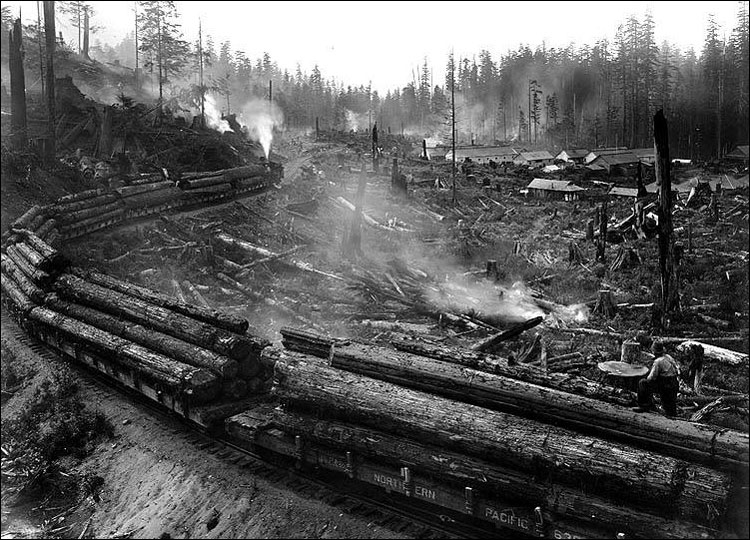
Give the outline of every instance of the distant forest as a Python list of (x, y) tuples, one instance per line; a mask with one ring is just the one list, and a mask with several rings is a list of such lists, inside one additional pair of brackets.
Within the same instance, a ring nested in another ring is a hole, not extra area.
[[(720, 29), (713, 17), (709, 16), (702, 51), (680, 50), (667, 42), (655, 43), (655, 24), (650, 12), (622, 21), (612, 42), (605, 39), (590, 45), (549, 48), (542, 44), (533, 49), (526, 44), (498, 56), (485, 49), (473, 58), (448, 58), (441, 73), (431, 73), (426, 60), (410, 82), (383, 95), (366, 86), (352, 86), (326, 77), (316, 65), (310, 73), (280, 68), (268, 52), (254, 61), (227, 41), (217, 45), (207, 34), (191, 41), (184, 40), (180, 28), (180, 17), (172, 1), (138, 1), (137, 46), (135, 31), (115, 46), (96, 42), (89, 48), (89, 33), (95, 33), (99, 20), (90, 2), (58, 2), (58, 16), (67, 18), (78, 30), (78, 43), (67, 44), (68, 52), (103, 62), (135, 68), (138, 50), (138, 90), (151, 87), (153, 97), (163, 86), (163, 99), (195, 107), (200, 95), (213, 95), (223, 114), (253, 97), (267, 99), (271, 81), (274, 100), (284, 112), (286, 125), (291, 128), (313, 128), (317, 117), (321, 129), (363, 129), (377, 122), (380, 129), (450, 141), (452, 89), (455, 96), (458, 143), (509, 143), (532, 148), (590, 148), (606, 146), (644, 147), (652, 145), (652, 115), (661, 107), (669, 121), (672, 156), (696, 159), (713, 159), (748, 141), (749, 72), (748, 3), (739, 1), (734, 29)], [(26, 26), (28, 70), (34, 70), (34, 51), (37, 46), (37, 27), (33, 24)], [(5, 46), (12, 15), (3, 7), (2, 42)], [(203, 87), (198, 75), (203, 66)]]

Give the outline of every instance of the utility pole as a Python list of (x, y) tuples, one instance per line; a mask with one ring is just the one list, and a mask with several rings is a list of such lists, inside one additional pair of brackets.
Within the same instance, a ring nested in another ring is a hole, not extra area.
[(48, 164), (54, 161), (56, 148), (55, 131), (55, 81), (53, 60), (56, 46), (55, 25), (55, 8), (53, 0), (44, 0), (43, 9), (44, 7), (45, 30), (46, 52), (47, 104), (48, 127), (47, 140), (47, 145), (45, 153), (45, 159)]

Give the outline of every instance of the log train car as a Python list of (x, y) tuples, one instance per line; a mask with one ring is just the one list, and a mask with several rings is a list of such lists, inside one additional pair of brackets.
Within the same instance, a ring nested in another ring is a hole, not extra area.
[(180, 302), (167, 295), (101, 273), (74, 268), (51, 244), (155, 212), (223, 201), (251, 192), (260, 192), (284, 174), (279, 166), (261, 170), (250, 168), (182, 175), (177, 183), (160, 180), (111, 191), (94, 191), (65, 198), (46, 208), (35, 207), (15, 222), (4, 238), (2, 258), (3, 303), (25, 331), (59, 353), (86, 366), (227, 441), (272, 460), (316, 471), (335, 482), (379, 488), (405, 505), (416, 504), (433, 509), (435, 516), (462, 516), (521, 536), (556, 538), (618, 537), (711, 538), (747, 535), (748, 434), (648, 415), (631, 414), (625, 407), (632, 395), (579, 378), (549, 375), (484, 354), (400, 342), (395, 349), (348, 342), (293, 329), (283, 329), (283, 350), (248, 332), (248, 321), (213, 309)]

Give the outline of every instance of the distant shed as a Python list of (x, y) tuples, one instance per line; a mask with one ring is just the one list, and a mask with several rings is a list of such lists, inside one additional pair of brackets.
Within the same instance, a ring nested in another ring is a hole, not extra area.
[(547, 151), (541, 150), (543, 151), (535, 151), (523, 152), (514, 158), (513, 163), (517, 165), (538, 166), (543, 166), (552, 164), (555, 158)]
[[(506, 164), (513, 163), (514, 158), (519, 154), (511, 146), (471, 146), (456, 149), (456, 161), (462, 161), (467, 157), (477, 163), (487, 163), (491, 160), (499, 164)], [(449, 150), (445, 155), (445, 160), (452, 160), (452, 150)]]
[(534, 178), (530, 184), (526, 188), (529, 194), (535, 197), (544, 198), (553, 198), (562, 199), (568, 201), (578, 200), (582, 192), (586, 191), (585, 189), (575, 185), (569, 181)]
[(554, 157), (555, 161), (559, 161), (568, 163), (583, 164), (585, 157), (589, 154), (589, 150), (583, 149), (571, 149), (567, 150), (563, 150)]

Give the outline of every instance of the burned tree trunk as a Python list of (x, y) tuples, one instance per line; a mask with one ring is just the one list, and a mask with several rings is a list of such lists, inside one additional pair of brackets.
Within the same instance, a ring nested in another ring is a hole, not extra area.
[(607, 236), (607, 224), (608, 220), (607, 211), (607, 202), (606, 200), (599, 206), (599, 233), (596, 246), (596, 260), (598, 261), (605, 262), (605, 255)]
[(56, 115), (55, 100), (55, 84), (54, 57), (56, 45), (55, 22), (55, 12), (54, 1), (50, 0), (44, 0), (43, 4), (44, 8), (45, 33), (46, 53), (46, 79), (47, 101), (47, 119), (48, 123), (45, 159), (48, 163), (52, 163), (55, 158), (56, 147), (55, 128)]
[(472, 349), (479, 352), (488, 352), (494, 349), (502, 342), (515, 337), (519, 335), (525, 331), (534, 327), (541, 323), (545, 318), (541, 316), (538, 316), (510, 328), (504, 331), (494, 335), (487, 339), (475, 345)]
[(673, 227), (672, 222), (672, 202), (669, 146), (667, 121), (661, 108), (654, 117), (654, 144), (656, 157), (655, 164), (655, 173), (659, 190), (659, 212), (658, 235), (660, 277), (661, 287), (661, 323), (664, 328), (668, 327), (673, 313), (679, 309), (678, 285), (675, 274), (674, 253), (674, 246), (672, 240)]
[(731, 483), (728, 475), (680, 460), (521, 418), (333, 369), (317, 362), (304, 361), (304, 357), (285, 354), (275, 363), (274, 392), (286, 401), (302, 407), (324, 410), (329, 419), (342, 418), (396, 434), (407, 433), (412, 440), (428, 440), (449, 450), (468, 454), (512, 469), (534, 473), (551, 482), (566, 484), (620, 500), (671, 508), (681, 515), (706, 517), (710, 510), (706, 500), (723, 515), (727, 492)]
[(111, 156), (112, 150), (112, 143), (113, 139), (112, 135), (113, 121), (113, 109), (110, 105), (105, 108), (100, 128), (100, 135), (98, 140), (97, 155), (100, 158), (107, 159)]
[(363, 208), (365, 192), (367, 184), (367, 178), (363, 171), (359, 181), (356, 197), (355, 208), (349, 228), (348, 234), (345, 233), (343, 237), (343, 253), (345, 257), (350, 258), (363, 255), (361, 244), (361, 229)]
[(241, 360), (252, 354), (257, 354), (268, 343), (263, 339), (235, 334), (171, 311), (165, 308), (142, 301), (126, 294), (114, 291), (89, 282), (69, 274), (63, 274), (54, 284), (55, 291), (65, 297), (114, 315), (127, 318), (137, 323), (230, 357), (235, 360)]
[(20, 17), (14, 23), (9, 36), (9, 62), (11, 93), (11, 115), (12, 141), (15, 148), (25, 148), (28, 139), (27, 130), (26, 96), (25, 79), (23, 63), (22, 29)]
[(73, 274), (97, 285), (128, 295), (145, 302), (159, 306), (226, 330), (240, 334), (246, 333), (250, 325), (246, 319), (212, 309), (204, 308), (190, 304), (182, 304), (169, 296), (135, 284), (117, 279), (111, 276), (97, 272), (84, 270), (76, 268), (72, 270)]

